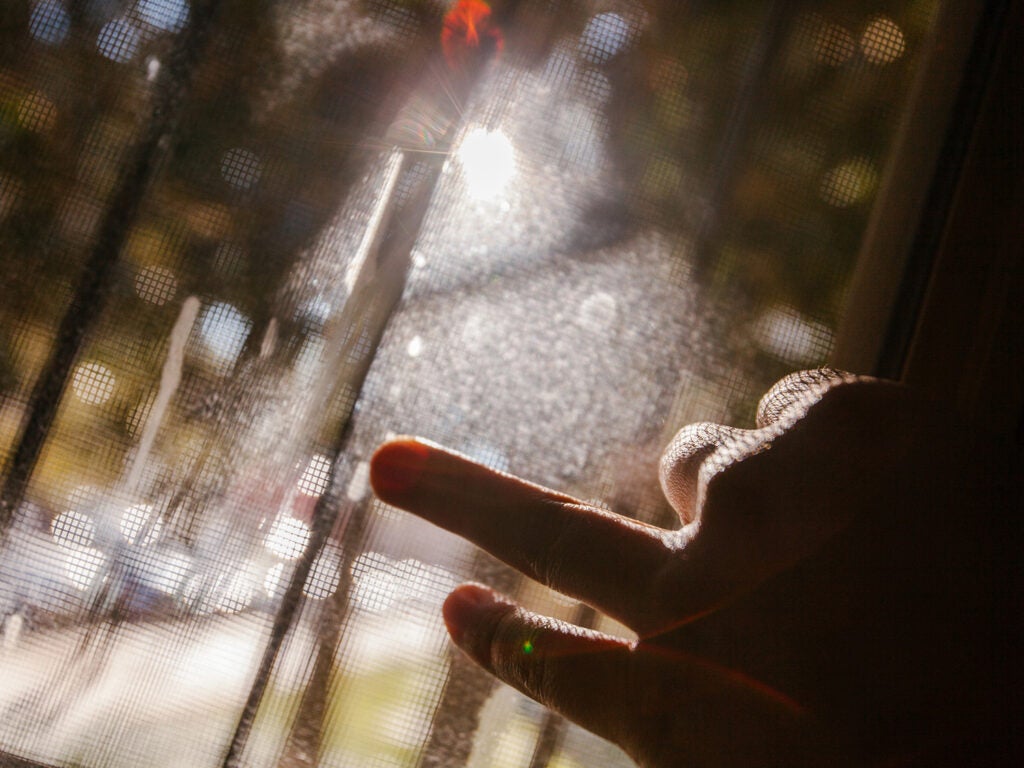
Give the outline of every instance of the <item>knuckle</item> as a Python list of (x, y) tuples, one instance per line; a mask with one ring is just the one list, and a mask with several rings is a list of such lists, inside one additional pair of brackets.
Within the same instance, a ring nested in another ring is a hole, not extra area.
[(549, 663), (540, 649), (540, 630), (526, 621), (522, 611), (517, 609), (508, 612), (497, 620), (492, 635), (490, 654), (491, 666), (496, 675), (506, 682), (540, 700), (546, 699)]
[(574, 513), (579, 511), (579, 505), (563, 502), (548, 502), (551, 506), (551, 513), (547, 517), (552, 523), (542, 539), (543, 545), (540, 549), (537, 561), (533, 564), (538, 580), (548, 585), (557, 585), (562, 589), (567, 588), (566, 578), (571, 576), (571, 569), (567, 567), (575, 558), (581, 536), (585, 533), (583, 529), (585, 522), (583, 515)]
[(803, 412), (825, 392), (839, 385), (855, 380), (854, 376), (845, 372), (826, 367), (800, 371), (788, 375), (774, 384), (761, 399), (758, 405), (756, 418), (758, 426), (767, 426), (784, 419), (790, 418)]

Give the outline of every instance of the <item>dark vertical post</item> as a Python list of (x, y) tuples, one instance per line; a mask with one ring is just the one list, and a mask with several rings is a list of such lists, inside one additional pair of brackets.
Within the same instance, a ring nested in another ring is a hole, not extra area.
[(27, 410), (0, 496), (0, 538), (4, 535), (25, 493), (46, 439), (55, 419), (73, 365), (89, 332), (102, 312), (115, 274), (114, 270), (132, 225), (136, 220), (142, 198), (167, 151), (168, 139), (192, 84), (192, 79), (221, 0), (209, 0), (204, 3), (193, 3), (190, 21), (173, 51), (157, 85), (151, 118), (111, 198), (100, 226), (96, 244), (85, 265), (76, 291), (58, 328), (51, 353), (32, 390)]
[(757, 38), (745, 62), (742, 77), (728, 118), (715, 165), (715, 171), (711, 184), (711, 193), (705, 204), (705, 212), (701, 219), (697, 235), (697, 253), (702, 265), (706, 265), (727, 212), (723, 209), (735, 183), (739, 165), (747, 148), (754, 116), (767, 95), (773, 67), (798, 4), (777, 0), (769, 5)]

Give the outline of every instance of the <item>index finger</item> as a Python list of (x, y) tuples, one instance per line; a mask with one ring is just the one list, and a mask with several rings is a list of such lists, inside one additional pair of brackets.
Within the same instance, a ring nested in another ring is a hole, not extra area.
[(383, 501), (417, 515), (468, 540), (537, 581), (586, 602), (639, 632), (658, 622), (657, 608), (650, 598), (659, 591), (651, 586), (671, 570), (671, 533), (597, 508), (571, 497), (488, 468), (458, 454), (415, 438), (399, 438), (379, 446), (370, 463), (370, 480), (377, 496)]

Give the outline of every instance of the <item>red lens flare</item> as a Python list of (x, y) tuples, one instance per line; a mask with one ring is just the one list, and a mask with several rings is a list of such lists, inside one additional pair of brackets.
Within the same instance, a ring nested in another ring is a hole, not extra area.
[(501, 31), (491, 20), (491, 9), (488, 3), (481, 0), (458, 0), (444, 17), (441, 39), (442, 50), (449, 66), (455, 71), (465, 71), (478, 56), (501, 52), (504, 43)]

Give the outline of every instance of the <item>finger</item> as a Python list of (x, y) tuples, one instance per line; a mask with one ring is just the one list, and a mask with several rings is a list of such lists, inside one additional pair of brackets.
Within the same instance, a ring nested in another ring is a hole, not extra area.
[(655, 586), (672, 565), (671, 533), (584, 504), (568, 496), (492, 470), (459, 455), (416, 439), (402, 438), (383, 444), (371, 459), (370, 480), (377, 495), (383, 501), (413, 513), (472, 542), (531, 577), (565, 594), (581, 599), (638, 631), (659, 623)]
[(803, 747), (806, 716), (800, 706), (787, 696), (737, 671), (671, 646), (638, 645), (529, 612), (481, 585), (461, 585), (445, 601), (444, 618), (452, 639), (472, 660), (507, 684), (589, 730), (618, 744), (644, 765), (708, 764), (747, 765), (762, 763), (766, 755), (794, 757)]

